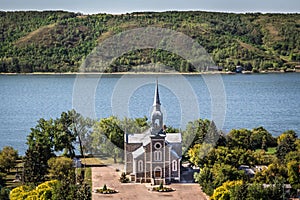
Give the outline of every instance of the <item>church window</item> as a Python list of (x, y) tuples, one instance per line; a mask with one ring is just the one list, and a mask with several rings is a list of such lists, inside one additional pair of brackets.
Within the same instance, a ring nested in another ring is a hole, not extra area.
[(156, 144), (155, 142), (154, 148), (156, 149), (160, 149), (162, 147), (161, 143), (157, 142)]
[(143, 162), (144, 161), (140, 160), (138, 162), (138, 172), (143, 172)]
[(177, 171), (177, 162), (178, 161), (174, 160), (172, 162), (172, 171)]
[(154, 151), (154, 161), (161, 161), (162, 159), (162, 152), (160, 151)]
[(159, 119), (156, 119), (154, 124), (155, 124), (156, 129), (158, 126), (159, 128), (160, 123)]

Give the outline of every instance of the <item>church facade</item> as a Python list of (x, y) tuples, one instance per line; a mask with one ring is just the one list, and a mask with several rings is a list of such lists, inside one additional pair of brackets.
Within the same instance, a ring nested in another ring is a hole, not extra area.
[(166, 133), (163, 123), (163, 114), (161, 111), (161, 105), (159, 95), (158, 82), (156, 82), (155, 94), (154, 97), (153, 110), (151, 114), (151, 127), (146, 132), (138, 134), (125, 133), (124, 137), (125, 145), (124, 143), (125, 159), (125, 173), (130, 176), (132, 182), (158, 184), (162, 183), (179, 182), (181, 172), (182, 144), (181, 133)]

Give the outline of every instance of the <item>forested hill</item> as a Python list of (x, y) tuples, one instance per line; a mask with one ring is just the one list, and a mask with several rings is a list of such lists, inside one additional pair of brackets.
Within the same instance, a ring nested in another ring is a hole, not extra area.
[[(105, 14), (87, 15), (62, 11), (47, 11), (41, 12), (31, 11), (25, 12), (0, 12), (0, 63), (0, 72), (73, 72), (77, 71), (82, 61), (98, 43), (116, 33), (133, 28), (151, 26), (167, 28), (184, 33), (199, 42), (212, 56), (217, 65), (230, 69), (234, 69), (236, 65), (241, 65), (250, 70), (282, 69), (291, 68), (300, 64), (300, 14), (239, 14), (219, 13), (195, 11), (181, 12), (165, 12), (157, 13), (151, 12), (116, 15)], [(191, 72), (195, 70), (189, 63), (178, 56), (161, 50), (146, 49), (128, 53), (114, 62), (107, 72), (128, 71), (135, 65), (154, 63), (162, 63), (182, 72)]]

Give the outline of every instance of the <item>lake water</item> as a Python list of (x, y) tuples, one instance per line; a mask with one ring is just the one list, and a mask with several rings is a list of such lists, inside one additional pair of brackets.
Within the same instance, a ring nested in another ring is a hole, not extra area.
[[(156, 76), (144, 75), (107, 75), (99, 77), (87, 76), (79, 80), (75, 75), (0, 75), (0, 148), (7, 145), (14, 146), (22, 156), (26, 149), (26, 137), (30, 132), (30, 128), (35, 126), (38, 119), (43, 118), (47, 119), (59, 117), (61, 112), (69, 110), (75, 107), (82, 111), (84, 115), (94, 116), (98, 119), (112, 115), (135, 117), (149, 116), (153, 100), (155, 81), (157, 77), (160, 85), (160, 96), (165, 124), (184, 129), (186, 121), (196, 119), (197, 117), (213, 119), (212, 106), (216, 107), (217, 113), (220, 109), (221, 117), (225, 122), (218, 126), (227, 133), (234, 128), (246, 128), (251, 129), (262, 125), (271, 133), (276, 136), (286, 130), (292, 129), (300, 134), (300, 73), (288, 73), (286, 74), (278, 74), (224, 75), (220, 76), (223, 83), (217, 82), (210, 83), (211, 88), (225, 88), (224, 93), (220, 90), (215, 98), (220, 99), (225, 98), (225, 105), (221, 105), (212, 101), (212, 92), (201, 75), (160, 75)], [(93, 98), (85, 101), (85, 97), (89, 97), (91, 93)], [(94, 109), (94, 113), (84, 112), (90, 109)], [(96, 87), (90, 87), (93, 83)]]

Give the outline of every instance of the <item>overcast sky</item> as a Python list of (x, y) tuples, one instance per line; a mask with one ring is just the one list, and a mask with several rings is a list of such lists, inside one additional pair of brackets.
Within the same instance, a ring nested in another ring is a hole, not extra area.
[(300, 13), (300, 0), (0, 0), (0, 10), (8, 11), (9, 10), (64, 10), (76, 12), (80, 12), (85, 14), (100, 13), (108, 13), (117, 14), (138, 11), (155, 11), (178, 10), (198, 10), (211, 11), (234, 12), (244, 13), (245, 12), (262, 12), (264, 13), (269, 12)]

